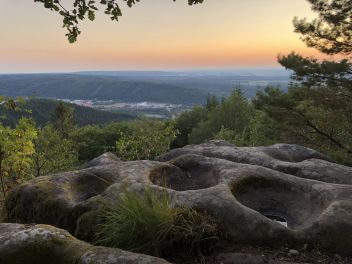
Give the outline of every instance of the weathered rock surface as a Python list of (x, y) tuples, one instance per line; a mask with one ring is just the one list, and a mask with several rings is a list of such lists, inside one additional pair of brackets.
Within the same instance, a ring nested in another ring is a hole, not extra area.
[(0, 224), (0, 263), (5, 264), (97, 264), (167, 264), (168, 262), (157, 258), (125, 251), (117, 249), (113, 249), (101, 247), (95, 247), (87, 243), (78, 240), (68, 233), (67, 231), (50, 226), (44, 225), (34, 225), (8, 224)]
[(180, 149), (176, 149), (157, 158), (160, 161), (167, 161), (186, 154), (195, 154), (223, 159), (239, 163), (258, 165), (289, 174), (304, 178), (317, 180), (331, 183), (346, 184), (352, 184), (352, 168), (337, 164), (333, 164), (331, 159), (313, 150), (298, 145), (282, 144), (278, 144), (267, 147), (236, 147), (228, 143), (221, 141), (211, 141), (213, 142), (197, 145), (190, 145)]
[[(236, 243), (262, 244), (266, 245), (299, 244), (319, 245), (334, 252), (352, 255), (352, 168), (333, 163), (329, 158), (313, 150), (294, 145), (280, 144), (267, 147), (238, 148), (224, 142), (211, 142), (206, 144), (189, 146), (171, 151), (154, 161), (138, 161), (124, 162), (107, 153), (89, 163), (81, 170), (38, 178), (15, 189), (8, 197), (3, 215), (4, 221), (15, 223), (36, 223), (53, 225), (67, 230), (76, 237), (89, 242), (92, 238), (93, 227), (98, 221), (99, 211), (107, 205), (118, 203), (120, 195), (127, 188), (140, 193), (147, 187), (157, 191), (166, 189), (169, 193), (174, 206), (188, 206), (205, 211), (212, 215), (223, 225), (231, 240)], [(287, 227), (279, 223), (277, 219), (287, 222)]]
[[(295, 262), (291, 262), (274, 260), (264, 256), (251, 254), (237, 253), (227, 253), (225, 254), (220, 254), (217, 259), (220, 263), (225, 264), (299, 264)], [(305, 263), (308, 264), (310, 263)]]

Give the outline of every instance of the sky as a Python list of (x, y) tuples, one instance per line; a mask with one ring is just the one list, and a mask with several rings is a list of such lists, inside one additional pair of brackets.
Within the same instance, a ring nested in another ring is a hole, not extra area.
[[(205, 4), (189, 7), (186, 0), (143, 0), (132, 8), (123, 7), (123, 16), (119, 22), (112, 22), (104, 13), (99, 13), (94, 22), (84, 21), (81, 25), (82, 33), (76, 43), (70, 45), (65, 36), (65, 30), (62, 26), (61, 17), (31, 0), (0, 0), (0, 73), (29, 72), (66, 72), (86, 70), (169, 70), (192, 69), (217, 69), (278, 67), (277, 55), (295, 51), (308, 56), (318, 56), (315, 50), (306, 47), (293, 31), (292, 21), (294, 16), (313, 18), (314, 14), (310, 10), (310, 5), (304, 0), (205, 0)], [(70, 0), (63, 0), (65, 6), (70, 7)]]

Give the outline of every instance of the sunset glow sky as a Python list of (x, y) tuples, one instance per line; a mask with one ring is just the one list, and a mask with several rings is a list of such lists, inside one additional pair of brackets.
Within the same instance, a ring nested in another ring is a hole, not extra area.
[[(105, 15), (99, 14), (95, 22), (84, 21), (81, 25), (82, 32), (76, 44), (69, 44), (64, 36), (66, 32), (61, 26), (61, 17), (51, 12), (32, 0), (0, 0), (0, 72), (54, 72), (88, 70), (138, 70), (226, 68), (239, 67), (278, 67), (276, 60), (277, 55), (295, 51), (308, 55), (317, 55), (316, 51), (305, 47), (298, 35), (293, 32), (292, 20), (294, 16), (305, 17), (313, 17), (308, 3), (304, 0), (205, 0), (205, 4), (189, 7), (186, 0), (144, 0), (131, 9), (123, 8), (124, 14), (119, 23), (113, 22)], [(71, 1), (65, 0), (66, 5)]]

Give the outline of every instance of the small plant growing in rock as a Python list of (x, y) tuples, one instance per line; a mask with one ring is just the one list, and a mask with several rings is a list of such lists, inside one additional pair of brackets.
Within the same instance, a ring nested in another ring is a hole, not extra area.
[(163, 257), (174, 256), (178, 254), (186, 255), (193, 255), (199, 253), (212, 247), (218, 242), (220, 234), (218, 226), (214, 220), (208, 215), (190, 208), (184, 207), (174, 208), (170, 205), (170, 201), (167, 194), (157, 195), (150, 190), (146, 190), (143, 196), (127, 190), (124, 194), (118, 206), (105, 210), (102, 216), (102, 223), (98, 228), (96, 244), (112, 247), (115, 247), (140, 253), (144, 253)]

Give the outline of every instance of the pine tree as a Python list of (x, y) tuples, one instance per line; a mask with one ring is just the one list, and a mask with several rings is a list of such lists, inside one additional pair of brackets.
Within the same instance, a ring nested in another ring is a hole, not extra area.
[(352, 15), (352, 1), (348, 0), (333, 0), (329, 1), (325, 0), (307, 0), (311, 5), (313, 11), (318, 14), (318, 18), (310, 22), (305, 19), (301, 19), (295, 18), (294, 21), (295, 32), (300, 33), (304, 42), (310, 47), (314, 47), (324, 53), (329, 54), (344, 54), (349, 55), (352, 51), (352, 23), (351, 19)]
[(63, 102), (61, 100), (57, 105), (51, 119), (51, 122), (55, 128), (63, 138), (68, 138), (70, 132), (74, 129), (75, 125), (75, 123), (74, 108), (69, 106)]
[(329, 60), (320, 60), (313, 58), (308, 58), (295, 53), (284, 56), (279, 56), (279, 63), (286, 68), (293, 71), (292, 79), (293, 83), (289, 89), (288, 93), (284, 93), (274, 88), (269, 88), (264, 92), (258, 93), (255, 103), (258, 108), (264, 110), (281, 125), (283, 140), (294, 143), (298, 143), (313, 147), (334, 156), (338, 160), (352, 165), (352, 65), (349, 57), (352, 53), (352, 2), (345, 0), (308, 0), (312, 6), (312, 10), (318, 14), (318, 18), (312, 21), (305, 19), (294, 18), (295, 32), (302, 34), (302, 40), (309, 46), (329, 55), (338, 55), (345, 58), (339, 61)]

